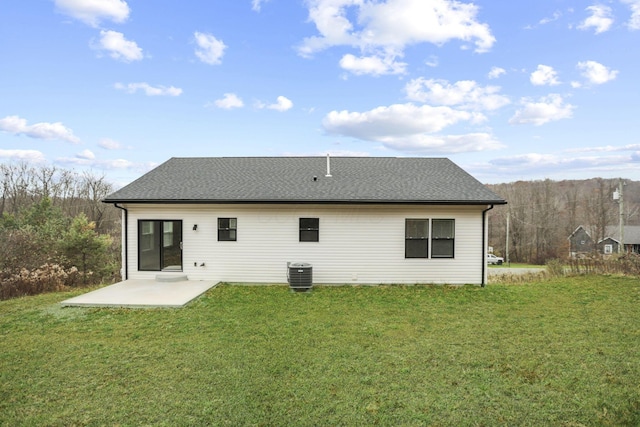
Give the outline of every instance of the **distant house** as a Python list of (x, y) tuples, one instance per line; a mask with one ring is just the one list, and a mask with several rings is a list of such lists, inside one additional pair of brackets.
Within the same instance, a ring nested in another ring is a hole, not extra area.
[(314, 283), (338, 284), (413, 283), (486, 284), (487, 211), (506, 202), (447, 158), (355, 158), (312, 157), (173, 158), (103, 200), (123, 210), (123, 278), (146, 279), (178, 271), (194, 280), (265, 283), (287, 283), (287, 262), (311, 263)]
[[(618, 253), (620, 245), (620, 231), (619, 226), (605, 226), (605, 237), (596, 241), (592, 237), (586, 227), (580, 226), (569, 236), (570, 246), (570, 256), (573, 257), (587, 256), (596, 254), (605, 256)], [(640, 253), (640, 226), (624, 226), (623, 232), (624, 244), (624, 252), (633, 253)]]

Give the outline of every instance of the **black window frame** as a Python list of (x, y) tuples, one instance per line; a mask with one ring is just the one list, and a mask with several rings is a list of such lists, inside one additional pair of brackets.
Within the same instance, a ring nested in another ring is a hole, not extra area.
[(299, 242), (319, 242), (319, 218), (313, 217), (299, 217)]
[[(405, 259), (424, 259), (429, 258), (429, 234), (431, 225), (429, 219), (423, 218), (407, 218), (405, 221)], [(422, 231), (418, 228), (416, 226), (419, 221), (422, 225)], [(424, 228), (425, 224), (426, 226), (426, 234)]]
[[(440, 259), (447, 258), (455, 258), (455, 219), (447, 218), (433, 218), (431, 221), (431, 258), (436, 258)], [(436, 226), (436, 223), (451, 223), (449, 232), (441, 232), (443, 231), (441, 227)]]
[(237, 217), (218, 217), (217, 221), (218, 227), (218, 241), (237, 241)]

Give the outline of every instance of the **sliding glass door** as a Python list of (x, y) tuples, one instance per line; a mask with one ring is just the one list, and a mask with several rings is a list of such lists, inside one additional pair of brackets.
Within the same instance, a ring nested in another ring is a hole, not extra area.
[(138, 269), (141, 271), (182, 271), (182, 221), (178, 220), (138, 220)]

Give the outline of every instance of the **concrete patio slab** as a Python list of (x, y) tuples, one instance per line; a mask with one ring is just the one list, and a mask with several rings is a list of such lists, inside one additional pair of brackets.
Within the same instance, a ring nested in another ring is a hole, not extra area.
[(59, 304), (65, 307), (124, 307), (129, 308), (182, 307), (216, 285), (218, 283), (211, 281), (192, 281), (188, 280), (174, 281), (142, 280), (127, 280), (63, 301)]

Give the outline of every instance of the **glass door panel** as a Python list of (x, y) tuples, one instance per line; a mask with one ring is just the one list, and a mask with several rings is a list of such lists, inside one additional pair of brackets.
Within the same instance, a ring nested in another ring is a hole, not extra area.
[(163, 221), (163, 242), (162, 271), (182, 271), (182, 221)]

